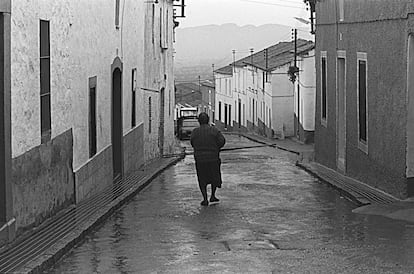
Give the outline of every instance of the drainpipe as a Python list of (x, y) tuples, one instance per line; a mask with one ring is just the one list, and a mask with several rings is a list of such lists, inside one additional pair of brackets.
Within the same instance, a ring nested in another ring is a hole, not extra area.
[(15, 219), (13, 216), (13, 201), (11, 175), (11, 163), (12, 159), (11, 154), (11, 41), (11, 0), (2, 0), (0, 3), (0, 86), (0, 108), (2, 111), (0, 114), (1, 123), (0, 121), (0, 245), (13, 240), (15, 236)]

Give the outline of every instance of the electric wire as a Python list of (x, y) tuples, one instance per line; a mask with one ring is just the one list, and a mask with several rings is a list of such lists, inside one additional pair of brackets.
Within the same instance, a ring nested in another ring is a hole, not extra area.
[(273, 3), (266, 2), (253, 0), (238, 0), (240, 1), (253, 3), (265, 5), (271, 5), (284, 7), (289, 8), (303, 9), (304, 7), (286, 5)]

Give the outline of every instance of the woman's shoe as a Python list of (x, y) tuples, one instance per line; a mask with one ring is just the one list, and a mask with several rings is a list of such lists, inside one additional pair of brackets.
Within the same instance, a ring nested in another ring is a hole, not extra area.
[(210, 202), (219, 202), (219, 199), (215, 197), (211, 197), (210, 200)]

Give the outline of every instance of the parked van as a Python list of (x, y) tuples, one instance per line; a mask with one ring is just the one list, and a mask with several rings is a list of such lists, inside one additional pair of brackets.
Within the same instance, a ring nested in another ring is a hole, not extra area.
[(179, 139), (182, 140), (186, 139), (190, 139), (192, 131), (200, 125), (196, 116), (191, 116), (193, 117), (182, 117), (178, 119), (177, 124), (177, 134)]

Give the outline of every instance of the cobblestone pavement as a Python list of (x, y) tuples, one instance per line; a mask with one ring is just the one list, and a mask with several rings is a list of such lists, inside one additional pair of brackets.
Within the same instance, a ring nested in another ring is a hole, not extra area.
[[(196, 181), (194, 160), (191, 155), (167, 170), (151, 183), (147, 189), (140, 193), (128, 204), (119, 210), (98, 229), (86, 238), (85, 242), (74, 249), (52, 268), (49, 273), (348, 273), (414, 273), (414, 224), (378, 216), (351, 213), (355, 206), (332, 189), (295, 166), (296, 155), (272, 148), (261, 147), (252, 149), (236, 150), (222, 153), (223, 188), (218, 190), (219, 203), (204, 207), (199, 206), (201, 198)], [(253, 142), (238, 136), (227, 136), (227, 147), (254, 146)]]

